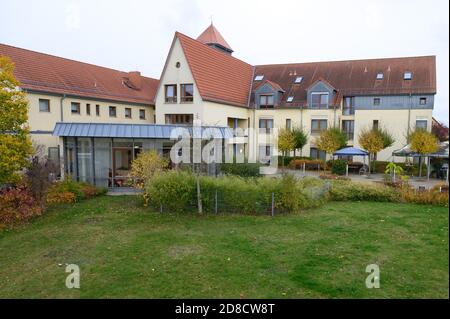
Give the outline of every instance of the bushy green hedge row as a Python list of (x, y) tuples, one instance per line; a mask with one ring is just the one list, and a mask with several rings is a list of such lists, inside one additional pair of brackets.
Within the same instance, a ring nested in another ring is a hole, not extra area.
[(311, 158), (310, 157), (296, 156), (278, 156), (278, 166), (280, 167), (284, 166), (284, 167), (288, 166), (291, 161), (296, 160), (311, 160)]
[[(199, 181), (203, 213), (216, 213), (216, 206), (219, 213), (259, 214), (270, 214), (272, 192), (274, 196), (274, 206), (276, 213), (293, 213), (309, 208), (318, 206), (329, 200), (342, 201), (402, 202), (448, 206), (448, 193), (444, 194), (434, 190), (418, 192), (409, 188), (396, 189), (383, 185), (359, 183), (342, 180), (323, 180), (312, 178), (298, 179), (291, 175), (286, 175), (281, 178), (244, 178), (232, 175), (219, 177), (200, 176)], [(194, 212), (198, 210), (197, 195), (197, 177), (190, 172), (182, 171), (169, 171), (155, 176), (145, 184), (145, 196), (150, 206), (157, 210), (162, 209), (171, 212)]]
[(220, 172), (223, 174), (228, 175), (232, 175), (244, 177), (259, 177), (260, 175), (260, 170), (261, 164), (259, 163), (222, 163), (220, 166)]
[[(401, 166), (404, 170), (406, 175), (411, 175), (418, 176), (419, 174), (419, 165), (417, 164), (412, 164), (408, 165), (405, 163), (396, 163), (396, 165)], [(372, 164), (373, 172), (376, 173), (384, 174), (386, 169), (386, 165), (390, 163), (391, 162), (383, 161), (374, 161)], [(424, 160), (422, 167), (422, 174), (426, 174), (427, 165), (426, 164)]]
[[(219, 212), (253, 214), (269, 214), (271, 210), (271, 197), (274, 192), (274, 207), (277, 213), (290, 213), (319, 205), (326, 200), (328, 190), (326, 185), (319, 180), (311, 179), (299, 180), (289, 174), (281, 178), (244, 178), (237, 176), (224, 176), (218, 178), (200, 175), (199, 180), (203, 211), (207, 213), (214, 213), (216, 208), (216, 195), (217, 197), (217, 208)], [(156, 209), (162, 209), (166, 211), (176, 212), (195, 211), (197, 207), (197, 189), (196, 176), (188, 172), (176, 171), (170, 171), (165, 173), (157, 175), (147, 182), (145, 189), (145, 195), (148, 200), (149, 205)]]

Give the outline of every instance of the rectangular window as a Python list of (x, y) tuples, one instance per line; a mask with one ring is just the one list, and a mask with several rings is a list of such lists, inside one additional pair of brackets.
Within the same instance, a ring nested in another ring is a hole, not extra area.
[(52, 161), (53, 163), (58, 164), (59, 162), (59, 147), (49, 147), (48, 150), (48, 159)]
[(260, 95), (260, 108), (273, 108), (274, 106), (274, 96), (272, 95)]
[(131, 119), (132, 117), (132, 112), (131, 108), (125, 108), (125, 118)]
[(373, 129), (378, 129), (379, 125), (379, 121), (377, 120), (373, 120)]
[(324, 120), (320, 119), (312, 119), (311, 122), (311, 132), (312, 134), (316, 134), (321, 132), (327, 129), (327, 121), (325, 118)]
[(112, 117), (116, 117), (117, 115), (117, 110), (115, 106), (109, 106), (109, 116)]
[(328, 108), (329, 98), (329, 93), (327, 92), (315, 92), (311, 93), (311, 107), (314, 108), (320, 109), (321, 108)]
[(139, 117), (141, 120), (145, 120), (146, 116), (145, 114), (145, 110), (144, 109), (140, 109), (139, 112)]
[(303, 78), (303, 76), (297, 76), (294, 81), (294, 83), (298, 84), (302, 82)]
[(294, 97), (295, 96), (289, 96), (286, 101), (289, 103), (291, 103), (293, 101)]
[(374, 98), (373, 101), (373, 105), (375, 106), (379, 106), (381, 103), (381, 99), (379, 98)]
[(310, 157), (313, 159), (320, 159), (325, 161), (326, 159), (326, 154), (325, 152), (320, 150), (316, 148), (310, 148)]
[(348, 140), (353, 140), (354, 136), (354, 120), (343, 120), (342, 123), (342, 130), (346, 135)]
[(181, 97), (180, 101), (183, 102), (193, 102), (193, 84), (181, 84), (180, 88), (181, 90)]
[(376, 76), (377, 81), (378, 80), (382, 80), (384, 77), (383, 73), (382, 72), (378, 72)]
[(96, 116), (100, 116), (100, 105), (97, 104), (96, 107)]
[(412, 78), (412, 72), (408, 71), (407, 71), (405, 72), (404, 73), (404, 80), (411, 80)]
[(177, 103), (177, 86), (175, 85), (165, 85), (165, 102), (168, 103)]
[(420, 100), (420, 105), (426, 105), (427, 103), (427, 98), (425, 97), (421, 97)]
[(90, 104), (86, 104), (86, 113), (87, 115), (91, 115), (91, 111)]
[(289, 129), (290, 131), (291, 127), (291, 119), (286, 119), (286, 129)]
[(185, 125), (194, 123), (193, 122), (193, 115), (191, 114), (166, 114), (165, 117), (165, 123), (168, 124), (185, 124)]
[(416, 129), (422, 129), (426, 130), (427, 128), (427, 120), (416, 120)]
[(46, 99), (39, 99), (39, 111), (42, 112), (50, 112), (50, 100)]
[(347, 96), (348, 97), (344, 97), (344, 102), (343, 115), (353, 115), (354, 113), (354, 103), (355, 97)]
[(254, 81), (259, 81), (263, 80), (264, 76), (265, 75), (256, 75), (254, 79)]
[(71, 113), (74, 114), (80, 114), (81, 112), (80, 107), (80, 103), (75, 102), (71, 102)]
[(273, 119), (259, 119), (259, 125), (260, 133), (270, 133), (270, 132), (273, 127)]

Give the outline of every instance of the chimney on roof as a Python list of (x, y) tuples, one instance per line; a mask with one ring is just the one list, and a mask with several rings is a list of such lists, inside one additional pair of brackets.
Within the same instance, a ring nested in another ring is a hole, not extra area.
[(139, 71), (130, 71), (132, 72), (128, 72), (129, 80), (134, 87), (139, 90), (142, 88), (142, 79), (141, 75)]

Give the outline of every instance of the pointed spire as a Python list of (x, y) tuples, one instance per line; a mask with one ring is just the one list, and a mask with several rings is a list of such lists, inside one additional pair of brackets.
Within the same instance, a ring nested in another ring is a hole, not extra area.
[(220, 50), (226, 53), (231, 54), (233, 51), (230, 46), (225, 40), (220, 33), (214, 26), (211, 17), (211, 23), (209, 27), (197, 38), (197, 40), (209, 46)]

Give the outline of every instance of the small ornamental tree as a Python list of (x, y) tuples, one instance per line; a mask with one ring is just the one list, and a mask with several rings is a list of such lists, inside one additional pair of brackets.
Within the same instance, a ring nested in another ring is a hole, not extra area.
[(279, 130), (278, 135), (278, 149), (282, 152), (283, 160), (283, 167), (284, 165), (284, 158), (286, 154), (287, 153), (295, 149), (295, 136), (292, 130), (284, 129), (284, 128)]
[(346, 146), (347, 140), (346, 134), (337, 128), (330, 128), (322, 132), (316, 140), (317, 148), (329, 154), (333, 154), (336, 151)]
[(159, 155), (157, 151), (153, 150), (140, 153), (135, 160), (133, 160), (131, 167), (130, 177), (132, 177), (134, 186), (139, 188), (143, 188), (146, 182), (151, 179), (154, 175), (159, 173), (167, 169), (168, 165), (168, 161)]
[(15, 78), (13, 72), (14, 68), (14, 64), (8, 57), (0, 56), (0, 184), (11, 183), (16, 182), (18, 178), (17, 172), (26, 167), (29, 163), (29, 159), (33, 151), (28, 128), (26, 124), (28, 120), (28, 103), (24, 92), (19, 89), (19, 83)]
[[(410, 147), (412, 151), (421, 154), (421, 157), (435, 152), (439, 149), (438, 138), (433, 134), (423, 129), (417, 129), (410, 133), (409, 137)], [(419, 176), (421, 176), (422, 170), (422, 160), (419, 169)]]
[(369, 153), (369, 174), (371, 171), (371, 158), (376, 154), (382, 150), (393, 145), (395, 140), (391, 134), (387, 130), (383, 129), (375, 128), (370, 129), (363, 129), (359, 134), (358, 139), (359, 145)]
[(294, 135), (294, 141), (295, 139), (294, 146), (294, 156), (296, 156), (296, 150), (300, 149), (300, 156), (302, 153), (302, 148), (307, 144), (308, 140), (308, 136), (306, 132), (301, 128), (294, 128), (292, 131)]

